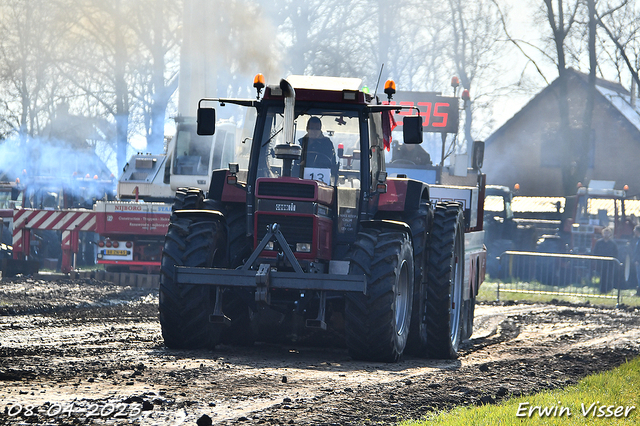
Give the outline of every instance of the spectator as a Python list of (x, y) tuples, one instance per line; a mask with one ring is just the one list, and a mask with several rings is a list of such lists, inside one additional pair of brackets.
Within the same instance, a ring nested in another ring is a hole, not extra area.
[(598, 240), (595, 244), (593, 252), (594, 255), (601, 256), (618, 258), (618, 249), (616, 243), (612, 240), (613, 235), (613, 231), (608, 226), (602, 229), (602, 238)]
[[(604, 294), (610, 292), (614, 287), (615, 282), (619, 279), (619, 272), (610, 262), (597, 260), (596, 262), (597, 268), (597, 272), (600, 276), (600, 292)], [(613, 232), (611, 228), (606, 227), (602, 229), (602, 238), (596, 241), (592, 255), (617, 258), (618, 256), (618, 249), (616, 243), (612, 240)]]

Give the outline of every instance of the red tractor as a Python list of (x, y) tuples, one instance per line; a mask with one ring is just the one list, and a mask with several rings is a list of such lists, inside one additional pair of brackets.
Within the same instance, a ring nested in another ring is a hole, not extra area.
[[(406, 352), (422, 357), (455, 358), (462, 339), (471, 335), (475, 297), (484, 272), (483, 252), (467, 263), (465, 257), (465, 234), (470, 220), (482, 227), (482, 212), (459, 201), (431, 201), (429, 184), (405, 177), (387, 177), (384, 150), (391, 135), (391, 112), (415, 107), (382, 105), (360, 89), (359, 79), (295, 77), (267, 87), (261, 99), (264, 82), (258, 75), (254, 84), (258, 92), (258, 99), (202, 99), (198, 109), (198, 134), (210, 135), (215, 132), (215, 108), (204, 106), (214, 103), (243, 105), (257, 112), (246, 171), (231, 163), (228, 169), (213, 171), (208, 193), (196, 188), (178, 189), (162, 254), (159, 305), (162, 333), (167, 347), (187, 349), (212, 347), (219, 343), (251, 344), (258, 339), (301, 338), (304, 334), (342, 336), (353, 359), (395, 362)], [(404, 116), (403, 135), (405, 145), (422, 143), (422, 116)], [(395, 90), (389, 84), (385, 91), (390, 97)], [(476, 277), (464, 279), (468, 268)]]

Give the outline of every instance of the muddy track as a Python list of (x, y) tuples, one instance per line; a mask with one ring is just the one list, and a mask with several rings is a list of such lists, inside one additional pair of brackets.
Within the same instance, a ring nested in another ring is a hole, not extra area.
[(209, 417), (213, 424), (277, 424), (342, 425), (389, 424), (408, 418), (417, 418), (431, 411), (466, 404), (492, 403), (511, 395), (519, 395), (566, 386), (595, 371), (611, 369), (640, 353), (640, 312), (632, 309), (606, 309), (585, 305), (486, 304), (476, 307), (476, 330), (456, 361), (425, 360), (407, 357), (397, 364), (353, 362), (343, 347), (309, 347), (296, 342), (283, 345), (257, 344), (251, 347), (221, 346), (214, 351), (168, 351), (163, 345), (157, 318), (157, 291), (120, 287), (93, 280), (64, 280), (53, 282), (24, 280), (0, 281), (0, 424), (133, 424), (154, 425), (207, 423)]

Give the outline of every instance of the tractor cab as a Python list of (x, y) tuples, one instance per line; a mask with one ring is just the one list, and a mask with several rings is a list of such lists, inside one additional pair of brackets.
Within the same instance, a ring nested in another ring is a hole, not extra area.
[[(255, 249), (266, 234), (269, 223), (278, 223), (284, 236), (297, 259), (326, 263), (345, 254), (349, 244), (354, 241), (359, 230), (359, 220), (373, 218), (377, 211), (379, 194), (386, 191), (385, 141), (390, 135), (391, 112), (400, 107), (385, 105), (371, 105), (371, 96), (359, 90), (361, 79), (342, 78), (291, 76), (279, 85), (267, 87), (261, 101), (205, 100), (200, 102), (238, 103), (256, 108), (256, 119), (248, 122), (254, 127), (247, 172), (238, 169), (238, 176), (246, 177), (246, 181), (233, 179), (234, 185), (242, 185), (247, 197), (247, 226)], [(216, 132), (214, 108), (199, 108), (198, 134), (210, 134)], [(405, 128), (414, 132), (405, 136), (407, 141), (415, 140), (423, 134), (417, 129), (421, 122), (409, 119)], [(266, 257), (276, 257), (280, 249), (277, 244), (268, 244), (262, 255)], [(220, 191), (217, 180), (213, 177), (210, 196)]]
[(614, 189), (615, 182), (611, 181), (592, 180), (587, 187), (579, 187), (575, 197), (571, 197), (567, 201), (574, 209), (574, 215), (566, 221), (565, 227), (570, 229), (572, 244), (572, 251), (577, 254), (590, 254), (596, 241), (600, 236), (603, 228), (611, 228), (615, 239), (619, 245), (626, 245), (632, 239), (634, 223), (628, 215), (626, 209), (628, 201), (625, 190), (618, 190)]

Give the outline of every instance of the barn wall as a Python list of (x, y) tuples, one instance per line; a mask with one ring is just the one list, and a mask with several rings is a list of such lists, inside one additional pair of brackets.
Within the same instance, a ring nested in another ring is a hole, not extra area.
[[(562, 175), (560, 153), (565, 143), (559, 132), (559, 113), (555, 88), (549, 87), (543, 91), (512, 119), (487, 140), (483, 170), (487, 175), (488, 183), (512, 187), (518, 182), (521, 195), (544, 196), (563, 196)], [(583, 176), (575, 175), (576, 181), (587, 182), (591, 179), (612, 180), (616, 182), (616, 188), (622, 189), (625, 184), (629, 184), (631, 193), (640, 193), (640, 133), (603, 97), (597, 94), (593, 117), (593, 130), (588, 159), (589, 168)], [(571, 126), (575, 135), (580, 135), (586, 101), (586, 85), (571, 79), (568, 88)], [(576, 151), (576, 146), (564, 147)], [(577, 151), (570, 157), (577, 159)]]

